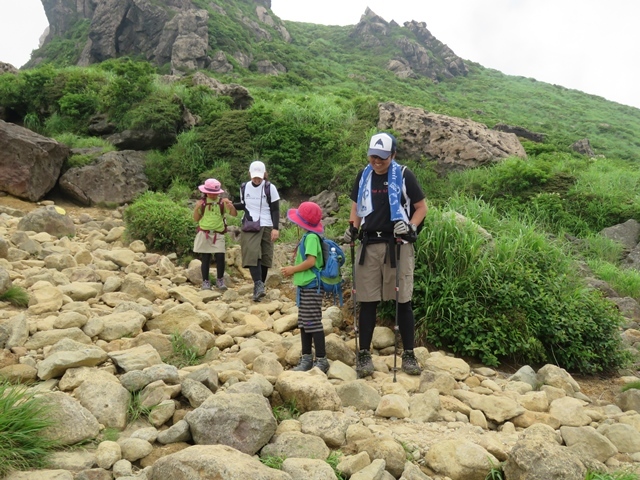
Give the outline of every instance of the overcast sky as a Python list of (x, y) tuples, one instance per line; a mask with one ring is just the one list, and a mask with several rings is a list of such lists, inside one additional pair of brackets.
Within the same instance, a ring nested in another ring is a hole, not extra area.
[[(393, 20), (400, 24), (410, 20), (424, 21), (433, 35), (452, 49), (458, 56), (510, 75), (519, 75), (601, 96), (613, 101), (640, 108), (640, 0), (338, 0), (312, 2), (305, 0), (272, 0), (272, 9), (281, 19), (335, 25), (352, 25), (357, 23), (367, 6), (388, 21)], [(0, 0), (0, 60), (18, 67), (25, 63), (47, 25), (46, 17), (40, 0)]]

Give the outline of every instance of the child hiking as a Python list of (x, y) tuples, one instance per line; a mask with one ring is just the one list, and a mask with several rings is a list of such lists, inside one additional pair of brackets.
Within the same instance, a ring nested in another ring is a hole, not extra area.
[[(313, 269), (321, 270), (323, 263), (321, 240), (319, 236), (324, 230), (321, 222), (322, 214), (321, 208), (313, 202), (304, 202), (296, 209), (290, 209), (287, 214), (288, 219), (305, 230), (315, 234), (307, 234), (303, 236), (305, 257), (302, 258), (301, 245), (298, 245), (294, 266), (283, 267), (281, 271), (284, 276), (293, 276), (293, 284), (297, 287), (298, 309), (298, 326), (300, 330), (302, 349), (302, 354), (299, 364), (292, 369), (296, 371), (307, 371), (315, 367), (326, 373), (330, 367), (326, 355), (325, 340), (322, 322), (322, 307), (323, 293), (319, 288), (317, 276)], [(316, 358), (313, 362), (312, 343), (315, 348)]]
[(227, 290), (224, 282), (225, 260), (225, 238), (226, 226), (225, 217), (226, 213), (232, 216), (236, 216), (237, 212), (231, 201), (227, 198), (219, 197), (224, 192), (219, 181), (215, 179), (208, 179), (197, 188), (205, 195), (197, 202), (193, 214), (193, 218), (198, 224), (193, 250), (196, 253), (201, 254), (202, 290), (211, 290), (209, 275), (212, 253), (216, 263), (217, 280), (216, 285), (219, 290)]

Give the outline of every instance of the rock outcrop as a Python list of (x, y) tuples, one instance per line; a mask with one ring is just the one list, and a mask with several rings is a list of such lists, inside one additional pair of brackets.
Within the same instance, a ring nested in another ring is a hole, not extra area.
[(398, 159), (409, 158), (419, 160), (423, 158), (436, 161), (436, 170), (440, 173), (477, 167), (500, 161), (505, 158), (511, 156), (526, 158), (526, 153), (515, 134), (499, 132), (490, 129), (485, 125), (474, 121), (432, 113), (419, 108), (402, 106), (391, 102), (379, 104), (379, 114), (378, 129), (383, 130), (393, 129), (399, 136)]
[[(227, 250), (229, 291), (199, 290), (199, 260), (184, 268), (163, 255), (147, 252), (143, 242), (124, 243), (121, 210), (68, 213), (76, 229), (75, 236), (58, 238), (31, 224), (29, 232), (17, 229), (22, 219), (34, 213), (0, 214), (0, 262), (0, 284), (5, 277), (28, 292), (31, 301), (25, 310), (0, 302), (0, 377), (16, 382), (42, 381), (32, 389), (52, 409), (54, 424), (44, 433), (68, 446), (84, 441), (84, 448), (55, 452), (49, 470), (10, 474), (8, 480), (28, 478), (129, 478), (154, 480), (174, 478), (295, 480), (336, 477), (325, 460), (333, 453), (340, 456), (336, 469), (351, 479), (456, 480), (483, 480), (493, 466), (502, 461), (507, 479), (583, 479), (587, 469), (640, 471), (640, 395), (632, 389), (618, 396), (615, 405), (586, 395), (568, 372), (552, 364), (536, 370), (527, 365), (511, 376), (422, 346), (414, 350), (423, 370), (422, 376), (393, 375), (393, 331), (385, 326), (376, 327), (373, 340), (375, 373), (357, 381), (353, 367), (355, 346), (348, 307), (324, 306), (323, 319), (330, 368), (326, 375), (316, 368), (304, 373), (290, 370), (301, 358), (294, 293), (274, 268), (270, 273), (268, 295), (259, 303), (252, 302), (250, 275), (238, 266), (239, 246), (231, 245)], [(135, 421), (127, 421), (128, 404), (133, 395), (148, 414)], [(255, 457), (285, 457), (281, 470), (269, 468)], [(619, 383), (639, 380), (630, 376)], [(631, 338), (637, 329), (624, 332)]]
[[(157, 65), (170, 65), (172, 73), (184, 73), (198, 69), (210, 69), (221, 72), (228, 72), (234, 67), (225, 60), (225, 55), (236, 55), (236, 51), (211, 50), (209, 38), (210, 34), (210, 16), (231, 17), (249, 31), (250, 35), (260, 41), (272, 41), (271, 35), (263, 26), (273, 28), (282, 40), (290, 42), (291, 38), (282, 21), (269, 12), (270, 2), (255, 0), (255, 15), (250, 18), (241, 13), (239, 9), (228, 12), (216, 4), (210, 5), (213, 13), (198, 7), (189, 0), (169, 0), (161, 2), (146, 0), (82, 0), (77, 2), (69, 0), (42, 0), (50, 27), (45, 44), (74, 30), (80, 22), (90, 22), (88, 37), (77, 64), (83, 66), (126, 55), (144, 58)], [(29, 63), (38, 64), (37, 54)]]
[(426, 23), (414, 21), (404, 23), (404, 27), (400, 27), (395, 21), (388, 22), (368, 8), (349, 36), (360, 42), (363, 47), (377, 47), (385, 45), (389, 40), (392, 30), (397, 29), (401, 32), (405, 29), (410, 32), (408, 36), (402, 36), (395, 40), (394, 47), (399, 53), (388, 60), (387, 68), (401, 78), (424, 76), (436, 81), (457, 76), (463, 76), (468, 73), (468, 69), (463, 60), (459, 57), (447, 46), (434, 37), (426, 27)]

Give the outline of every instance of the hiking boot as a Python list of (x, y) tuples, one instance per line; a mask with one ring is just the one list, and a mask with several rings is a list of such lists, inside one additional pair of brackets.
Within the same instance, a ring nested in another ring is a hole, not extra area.
[(264, 282), (260, 281), (256, 281), (254, 285), (254, 291), (253, 300), (254, 302), (258, 302), (266, 295)]
[(313, 366), (319, 368), (323, 373), (327, 373), (328, 370), (330, 366), (326, 357), (317, 357), (314, 363), (313, 362)]
[(211, 290), (210, 280), (204, 280), (202, 283), (201, 291), (202, 290)]
[(216, 282), (216, 285), (219, 290), (224, 291), (228, 289), (229, 288), (225, 285), (224, 280), (223, 278), (218, 278)]
[(371, 353), (367, 350), (361, 350), (357, 353), (356, 364), (356, 370), (358, 378), (364, 378), (373, 374), (374, 370), (374, 366), (372, 360)]
[(294, 366), (293, 371), (308, 371), (312, 369), (314, 365), (313, 359), (313, 355), (311, 354), (303, 354), (301, 357), (299, 364), (295, 367)]
[(402, 354), (402, 371), (410, 375), (421, 375), (421, 369), (414, 354), (413, 350), (405, 350)]

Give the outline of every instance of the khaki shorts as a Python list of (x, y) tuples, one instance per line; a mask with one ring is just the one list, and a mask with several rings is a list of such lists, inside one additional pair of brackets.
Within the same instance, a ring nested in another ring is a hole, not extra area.
[(261, 265), (271, 269), (273, 261), (274, 244), (271, 240), (271, 235), (272, 227), (262, 227), (259, 232), (241, 232), (241, 249), (242, 263), (243, 267), (257, 266), (258, 260), (261, 260)]
[(198, 231), (194, 241), (193, 251), (196, 253), (225, 253), (225, 235), (222, 233), (209, 233), (207, 239), (207, 234), (202, 231)]
[[(357, 301), (366, 302), (371, 302), (383, 300), (396, 300), (395, 288), (396, 276), (396, 268), (391, 268), (388, 249), (389, 243), (380, 243), (368, 244), (366, 248), (364, 264), (360, 266), (359, 261), (363, 245), (359, 246), (355, 260), (356, 294)], [(403, 244), (400, 248), (400, 258), (396, 260), (396, 264), (399, 268), (399, 286), (398, 297), (399, 303), (405, 303), (411, 300), (413, 289), (413, 275), (415, 264), (413, 244)], [(397, 249), (396, 244), (391, 247)]]

